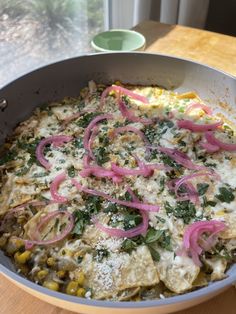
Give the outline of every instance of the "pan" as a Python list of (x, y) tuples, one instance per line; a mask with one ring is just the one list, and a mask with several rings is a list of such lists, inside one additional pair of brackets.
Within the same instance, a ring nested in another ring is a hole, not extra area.
[[(158, 85), (179, 92), (196, 91), (205, 102), (220, 108), (222, 104), (228, 104), (232, 110), (236, 112), (236, 78), (217, 70), (198, 63), (165, 55), (152, 54), (133, 52), (122, 53), (106, 53), (83, 56), (58, 62), (44, 67), (30, 73), (18, 79), (4, 87), (0, 90), (0, 143), (3, 143), (6, 137), (19, 122), (29, 117), (36, 107), (45, 103), (61, 99), (66, 96), (78, 96), (81, 88), (85, 87), (90, 79), (99, 83), (110, 84), (117, 80), (124, 83), (146, 85)], [(79, 298), (48, 290), (24, 278), (16, 272), (11, 261), (0, 250), (0, 272), (18, 286), (36, 297), (55, 305), (79, 313), (104, 313), (143, 313), (147, 314), (156, 313), (168, 313), (180, 310), (195, 305), (212, 297), (226, 289), (236, 281), (236, 264), (230, 268), (225, 279), (211, 284), (198, 290), (161, 300), (156, 300), (133, 302), (100, 301)]]

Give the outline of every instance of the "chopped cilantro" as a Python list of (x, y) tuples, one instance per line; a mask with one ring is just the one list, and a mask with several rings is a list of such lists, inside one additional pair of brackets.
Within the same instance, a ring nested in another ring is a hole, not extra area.
[(217, 194), (215, 197), (222, 202), (230, 203), (230, 202), (234, 201), (235, 197), (233, 193), (234, 192), (232, 188), (228, 187), (227, 188), (225, 187), (220, 187), (219, 190), (220, 194)]
[(110, 160), (110, 158), (106, 148), (104, 147), (99, 147), (95, 149), (94, 152), (95, 157), (98, 164), (99, 165), (101, 165)]
[(159, 182), (160, 186), (159, 190), (157, 194), (161, 194), (164, 190), (165, 186), (165, 177), (163, 176), (161, 177)]
[(151, 255), (153, 259), (153, 260), (158, 262), (160, 259), (160, 255), (158, 251), (154, 248), (151, 246), (148, 247)]
[(113, 203), (109, 203), (108, 206), (106, 206), (103, 210), (103, 212), (108, 213), (117, 213), (118, 211), (118, 209), (117, 204)]
[(101, 209), (101, 198), (99, 196), (95, 196), (89, 195), (89, 197), (88, 195), (85, 203), (87, 213), (88, 211), (91, 214), (98, 213)]
[(161, 159), (165, 165), (167, 165), (173, 168), (178, 170), (182, 169), (182, 166), (176, 163), (172, 158), (167, 155), (163, 153), (162, 155), (161, 153)]
[(142, 220), (142, 219), (141, 215), (137, 214), (133, 213), (135, 214), (126, 214), (124, 217), (124, 230), (128, 230), (133, 228), (140, 224), (141, 224)]
[(153, 228), (149, 228), (145, 237), (145, 241), (147, 244), (150, 243), (158, 241), (162, 235), (164, 231), (165, 230), (157, 230)]
[(122, 244), (121, 249), (126, 252), (129, 253), (133, 250), (137, 248), (137, 243), (134, 241), (130, 239), (125, 239)]
[(12, 151), (8, 151), (7, 153), (0, 157), (0, 166), (10, 161), (14, 160), (17, 156), (17, 152), (14, 150), (10, 150)]
[(145, 243), (149, 246), (149, 249), (151, 245), (152, 249), (154, 245), (157, 245), (167, 250), (172, 251), (171, 240), (171, 238), (169, 234), (168, 236), (167, 230), (155, 230), (154, 228), (150, 228), (147, 233), (144, 239)]
[(209, 187), (209, 184), (205, 183), (198, 183), (197, 185), (197, 189), (198, 193), (200, 196), (204, 195), (207, 191)]
[(145, 136), (146, 136), (150, 143), (156, 142), (160, 139), (162, 135), (166, 133), (168, 129), (173, 127), (174, 125), (174, 123), (172, 121), (168, 120), (159, 120), (156, 125), (149, 125), (145, 127), (144, 132)]
[(205, 207), (210, 206), (214, 207), (217, 203), (216, 202), (211, 200), (207, 200), (206, 196), (203, 196), (203, 202), (202, 206)]
[(183, 219), (184, 223), (187, 224), (191, 221), (191, 219), (195, 218), (196, 213), (196, 209), (194, 205), (189, 201), (183, 201), (181, 202), (177, 202), (177, 206), (172, 206), (167, 202), (165, 203), (165, 207), (167, 214), (171, 214), (175, 216), (176, 218), (180, 218)]
[(93, 119), (101, 113), (99, 112), (92, 112), (88, 113), (85, 113), (76, 123), (79, 127), (86, 128)]
[(205, 167), (216, 168), (217, 164), (212, 162), (211, 163), (209, 162), (204, 162), (204, 165), (207, 166)]
[(81, 235), (82, 235), (83, 232), (85, 227), (90, 221), (90, 217), (89, 213), (85, 211), (78, 210), (73, 213), (75, 220), (75, 225), (72, 231), (72, 234)]
[(90, 223), (91, 217), (94, 213), (98, 213), (100, 211), (101, 207), (101, 201), (100, 197), (96, 196), (92, 196), (88, 195), (85, 201), (85, 210), (76, 210), (73, 214), (73, 215), (75, 219), (75, 224), (72, 234), (82, 235), (83, 232), (86, 225), (88, 225)]
[(156, 215), (157, 220), (161, 222), (161, 223), (165, 223), (167, 221), (165, 219), (161, 217)]
[(73, 142), (73, 144), (75, 147), (81, 149), (79, 148), (84, 148), (83, 142), (83, 138), (76, 138)]
[(109, 143), (109, 138), (106, 136), (100, 136), (99, 139), (99, 143), (103, 145), (104, 146), (108, 145)]
[(67, 169), (67, 170), (69, 177), (73, 178), (74, 176), (75, 178), (75, 169), (73, 165), (71, 166)]
[(22, 176), (26, 174), (29, 170), (29, 168), (24, 166), (25, 167), (23, 167), (19, 170), (16, 172), (16, 176)]
[(128, 191), (127, 190), (123, 196), (119, 198), (120, 200), (131, 201), (132, 201), (132, 197)]
[(96, 250), (95, 253), (94, 258), (95, 256), (96, 261), (101, 262), (102, 262), (103, 258), (105, 258), (109, 256), (109, 252), (108, 250), (103, 248), (103, 249)]

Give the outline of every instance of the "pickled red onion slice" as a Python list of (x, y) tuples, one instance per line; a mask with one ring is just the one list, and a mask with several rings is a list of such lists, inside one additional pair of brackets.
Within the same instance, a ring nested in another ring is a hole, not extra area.
[(52, 165), (49, 163), (47, 159), (43, 156), (45, 146), (49, 144), (53, 144), (55, 146), (60, 146), (64, 143), (65, 143), (69, 142), (73, 140), (73, 137), (64, 135), (54, 135), (56, 136), (51, 136), (44, 139), (40, 141), (41, 142), (37, 145), (36, 152), (36, 156), (41, 165), (45, 167), (48, 171), (50, 169)]

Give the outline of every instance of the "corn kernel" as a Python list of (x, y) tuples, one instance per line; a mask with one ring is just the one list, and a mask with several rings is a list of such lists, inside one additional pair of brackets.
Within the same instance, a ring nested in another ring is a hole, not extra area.
[(47, 260), (47, 265), (51, 267), (52, 266), (54, 266), (56, 262), (54, 258), (53, 257), (49, 257)]
[(77, 296), (80, 297), (84, 297), (86, 293), (86, 290), (83, 288), (79, 288), (76, 293)]
[(63, 279), (65, 277), (66, 273), (64, 270), (58, 270), (60, 271), (56, 271), (58, 272), (56, 273), (58, 278)]
[(41, 280), (45, 279), (48, 274), (48, 270), (40, 270), (37, 274), (38, 279)]
[(78, 282), (76, 281), (70, 281), (67, 286), (66, 289), (66, 293), (70, 295), (76, 295), (76, 293), (78, 289)]
[(45, 287), (49, 289), (54, 291), (58, 291), (59, 289), (59, 284), (57, 282), (50, 280), (52, 281), (46, 281), (43, 283), (43, 287)]
[(81, 272), (76, 276), (76, 280), (80, 286), (83, 286), (85, 280), (85, 276), (83, 272)]
[(26, 251), (22, 253), (18, 252), (15, 253), (14, 258), (17, 263), (24, 264), (30, 259), (31, 253), (30, 251)]
[(9, 255), (13, 255), (17, 250), (18, 252), (18, 249), (24, 246), (24, 242), (22, 240), (15, 238), (10, 238), (7, 244), (6, 249), (6, 250)]

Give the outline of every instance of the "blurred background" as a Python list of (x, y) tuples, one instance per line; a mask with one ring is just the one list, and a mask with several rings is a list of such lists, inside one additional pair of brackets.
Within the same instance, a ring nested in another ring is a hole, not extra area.
[(111, 28), (130, 28), (142, 21), (150, 19), (170, 24), (179, 24), (208, 30), (236, 36), (236, 25), (235, 20), (236, 0), (119, 0), (23, 0), (0, 0), (0, 87), (17, 77), (40, 66), (63, 59), (91, 52), (90, 41), (95, 34)]

